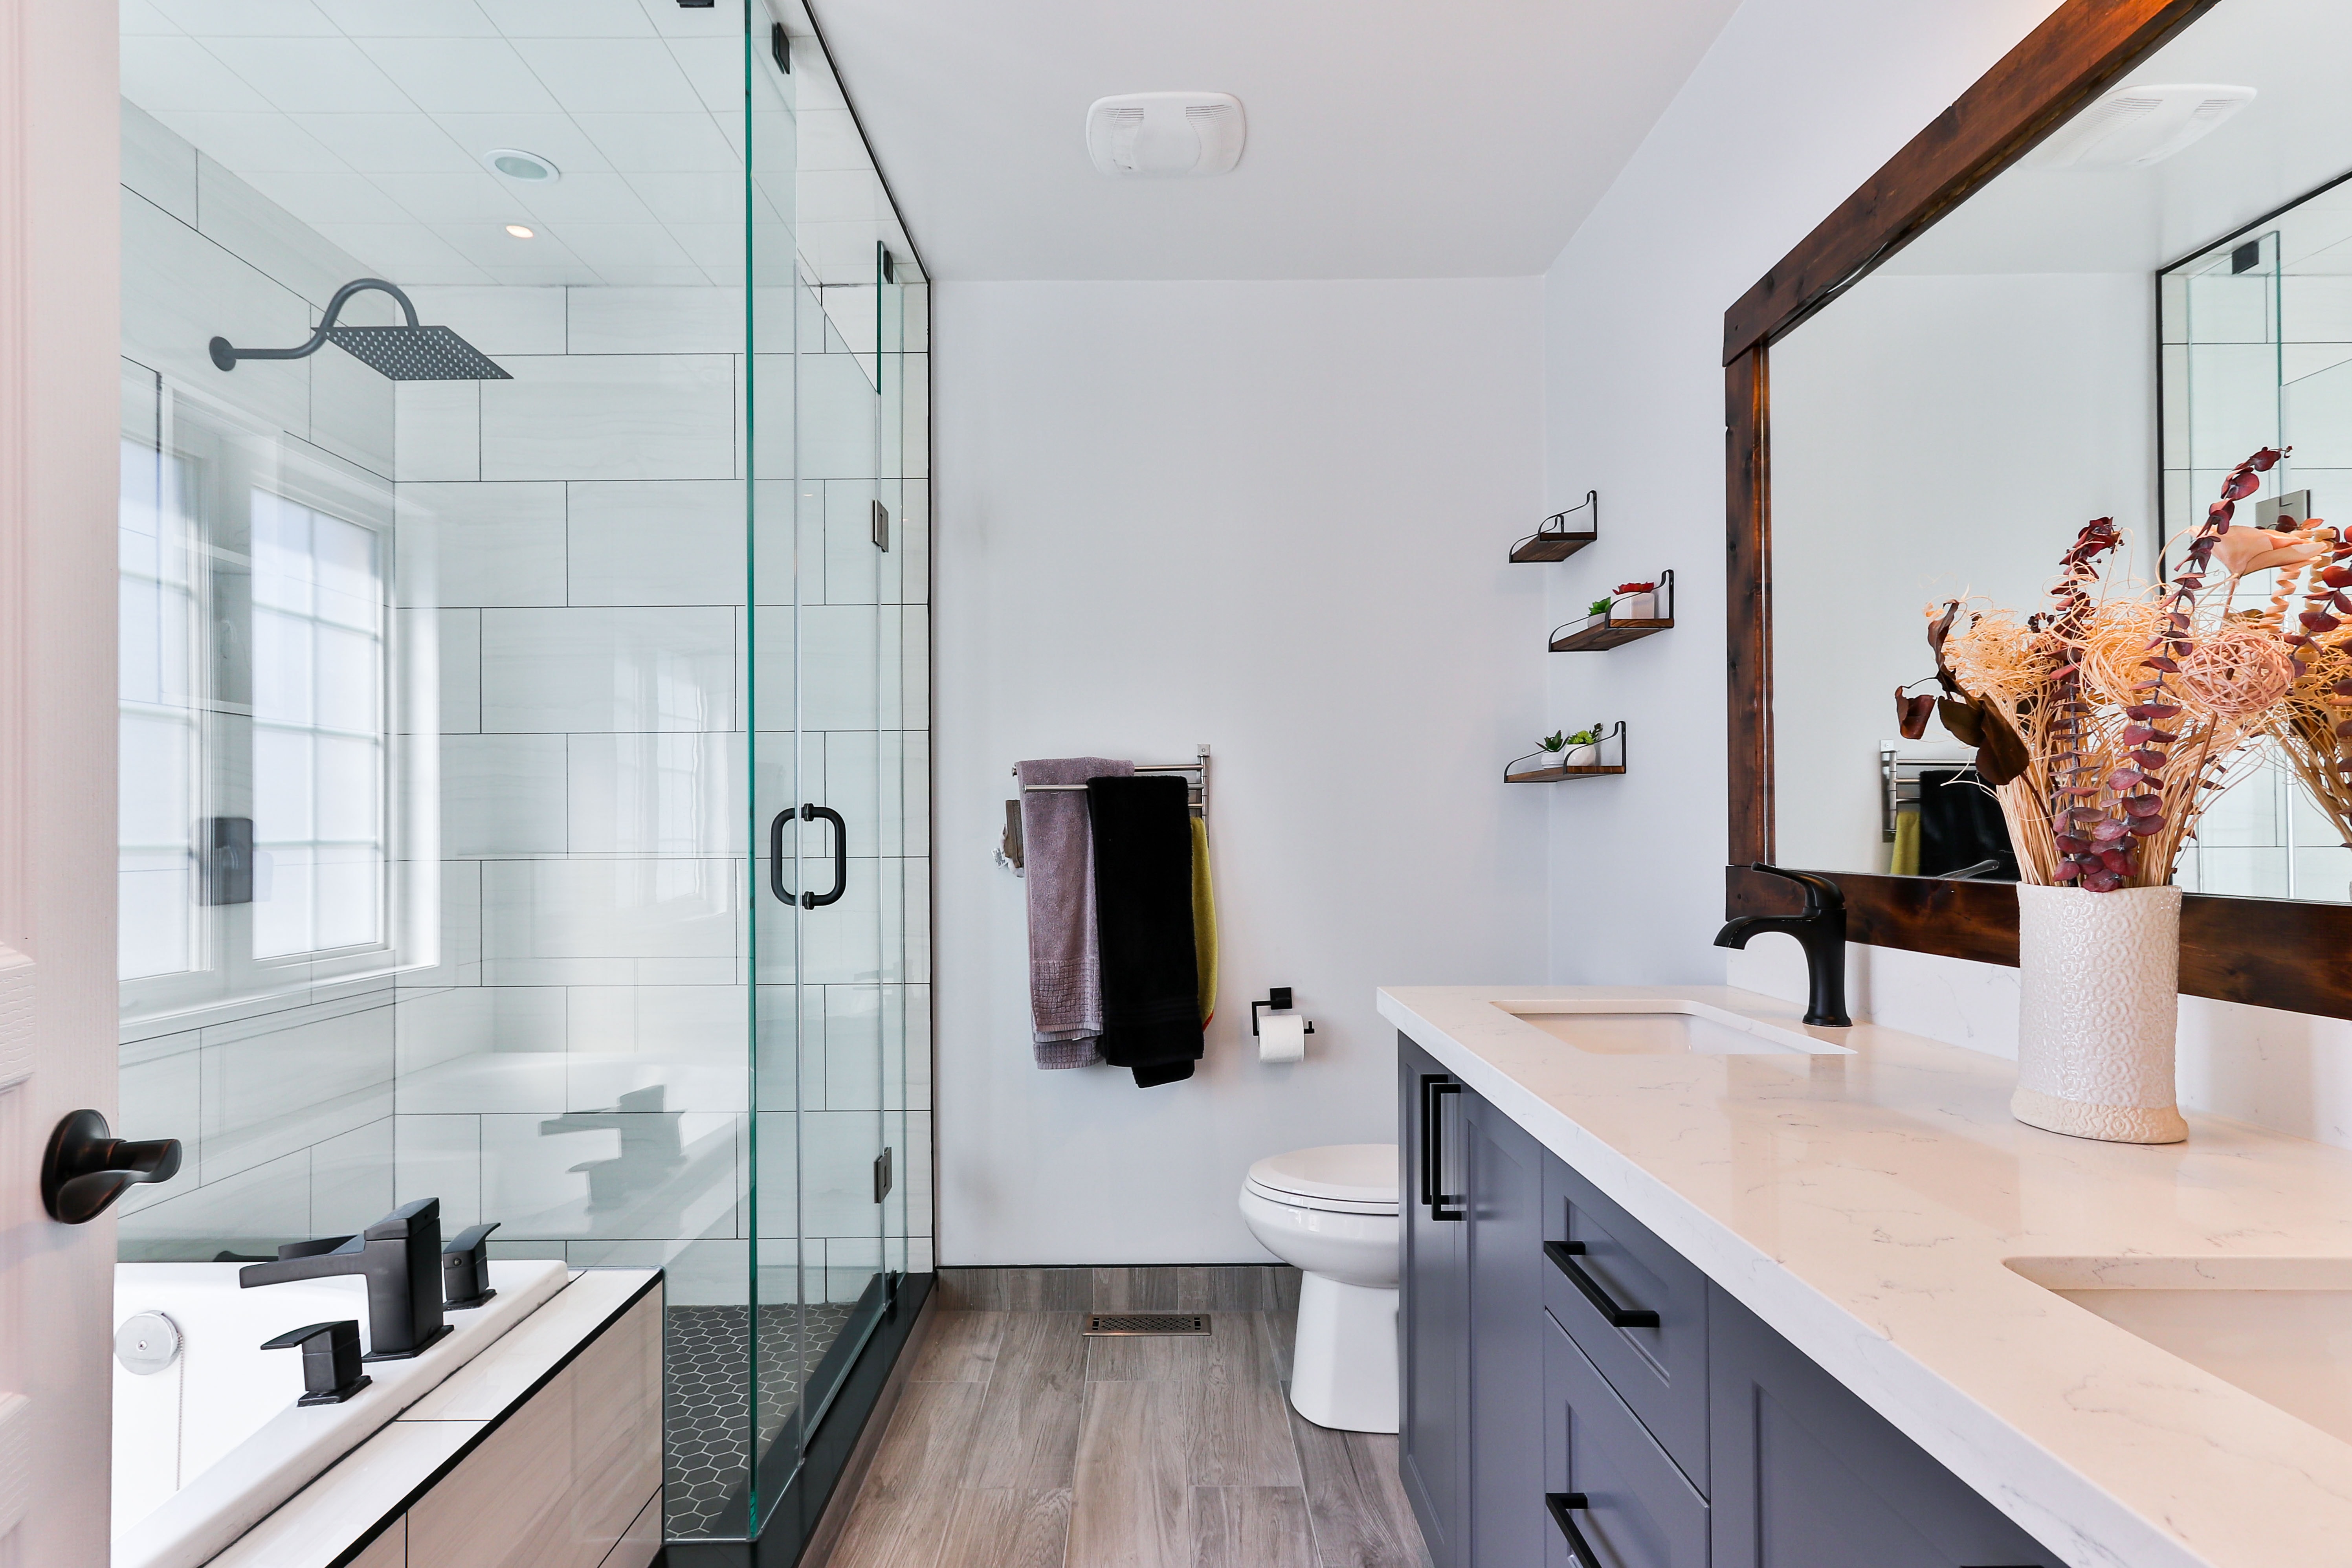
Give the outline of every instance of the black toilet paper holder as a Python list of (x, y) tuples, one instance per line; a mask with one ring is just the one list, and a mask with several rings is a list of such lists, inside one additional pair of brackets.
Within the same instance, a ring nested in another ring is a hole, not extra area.
[[(1293, 988), (1286, 986), (1270, 987), (1269, 998), (1251, 1002), (1253, 1037), (1259, 1035), (1259, 1009), (1265, 1008), (1278, 1013), (1290, 1011), (1294, 1008)], [(1307, 1021), (1303, 1033), (1311, 1035), (1316, 1032), (1312, 1021)]]

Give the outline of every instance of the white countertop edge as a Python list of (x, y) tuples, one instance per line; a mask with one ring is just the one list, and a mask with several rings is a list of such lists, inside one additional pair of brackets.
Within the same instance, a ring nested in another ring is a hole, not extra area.
[[(1678, 1191), (1382, 988), (1376, 994), (1380, 1015), (1699, 1268), (1722, 1289), (2074, 1568), (2212, 1568), (2185, 1542), (2101, 1489), (1682, 1195)], [(1507, 994), (1522, 997), (1656, 996), (1727, 1004), (1734, 994), (1723, 986), (1545, 986), (1512, 987)], [(1781, 1012), (1797, 1026), (1801, 1009), (1759, 995), (1737, 993), (1740, 1011)]]

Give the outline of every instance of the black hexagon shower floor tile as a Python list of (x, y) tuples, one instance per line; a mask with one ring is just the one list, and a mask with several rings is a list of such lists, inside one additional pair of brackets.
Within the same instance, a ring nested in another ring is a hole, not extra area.
[[(746, 1308), (739, 1306), (677, 1306), (667, 1309), (666, 1351), (667, 1533), (672, 1539), (715, 1535), (744, 1489), (753, 1450), (751, 1369), (747, 1364)], [(849, 1304), (778, 1304), (759, 1308), (757, 1449), (764, 1453), (797, 1409), (806, 1370), (816, 1363), (849, 1322), (856, 1308)], [(741, 1510), (737, 1508), (731, 1528), (740, 1529)]]

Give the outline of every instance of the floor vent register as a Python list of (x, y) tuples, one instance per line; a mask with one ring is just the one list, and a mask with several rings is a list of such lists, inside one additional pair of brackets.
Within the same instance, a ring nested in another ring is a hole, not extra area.
[(1211, 1320), (1208, 1314), (1144, 1312), (1140, 1313), (1090, 1313), (1085, 1331), (1087, 1336), (1205, 1335), (1211, 1333)]

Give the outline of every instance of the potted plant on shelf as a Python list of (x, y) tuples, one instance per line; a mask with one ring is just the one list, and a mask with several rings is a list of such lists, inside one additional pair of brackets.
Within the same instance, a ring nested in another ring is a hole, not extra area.
[[(2102, 583), (2100, 563), (2122, 541), (2112, 517), (2087, 523), (2063, 557), (2048, 609), (2026, 616), (1949, 601), (1928, 611), (1945, 727), (1978, 750), (1978, 773), (1998, 797), (2020, 865), (2020, 1070), (2012, 1113), (2026, 1123), (2077, 1136), (2129, 1142), (2173, 1142), (2186, 1137), (2173, 1080), (2180, 891), (2171, 881), (2181, 847), (2252, 740), (2274, 731), (2299, 671), (2329, 669), (2326, 637), (2347, 629), (2352, 598), (2333, 598), (2285, 626), (2284, 588), (2270, 612), (2231, 612), (2231, 598), (2245, 573), (2305, 563), (2328, 549), (2306, 529), (2284, 533), (2231, 526), (2235, 509), (2284, 454), (2265, 447), (2231, 472), (2169, 582), (2148, 586)], [(2213, 573), (2227, 574), (2221, 593), (2204, 594)], [(2337, 676), (2352, 697), (2352, 662)]]
[(1659, 618), (1656, 594), (1657, 584), (1654, 581), (1621, 583), (1613, 591), (1619, 596), (1612, 605), (1604, 600), (1611, 619), (1617, 621), (1655, 620)]
[(1597, 722), (1571, 734), (1556, 733), (1543, 743), (1547, 751), (1556, 752), (1556, 759), (1546, 764), (1570, 768), (1598, 766), (1601, 760), (1600, 742), (1603, 729), (1601, 723)]

